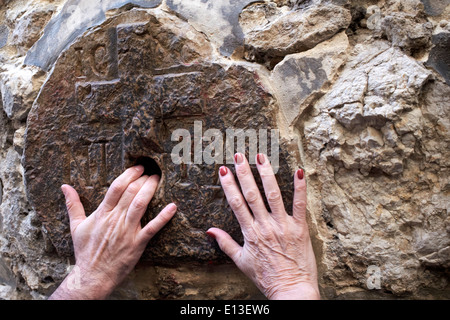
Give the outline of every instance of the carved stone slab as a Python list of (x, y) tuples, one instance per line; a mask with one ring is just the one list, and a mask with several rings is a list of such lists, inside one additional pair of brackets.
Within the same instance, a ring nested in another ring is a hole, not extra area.
[[(73, 254), (67, 214), (60, 186), (64, 183), (72, 185), (78, 191), (87, 213), (93, 212), (100, 203), (112, 181), (128, 167), (142, 161), (153, 174), (160, 170), (161, 182), (144, 219), (143, 224), (156, 215), (168, 203), (175, 202), (179, 208), (175, 217), (150, 243), (142, 259), (160, 264), (169, 264), (187, 261), (221, 261), (224, 257), (217, 246), (204, 232), (213, 226), (227, 230), (237, 241), (242, 239), (239, 226), (225, 199), (218, 177), (219, 163), (175, 164), (171, 158), (171, 151), (178, 142), (171, 141), (172, 133), (178, 129), (187, 129), (194, 138), (194, 122), (199, 121), (204, 129), (215, 128), (225, 133), (227, 128), (276, 129), (274, 100), (259, 82), (256, 74), (240, 66), (223, 67), (212, 62), (212, 49), (208, 41), (185, 22), (160, 10), (151, 11), (133, 10), (117, 16), (79, 38), (61, 55), (35, 103), (28, 120), (24, 160), (25, 174), (28, 196), (59, 255), (68, 256)], [(292, 203), (292, 171), (288, 165), (289, 147), (282, 146), (280, 153), (280, 183), (289, 211)]]

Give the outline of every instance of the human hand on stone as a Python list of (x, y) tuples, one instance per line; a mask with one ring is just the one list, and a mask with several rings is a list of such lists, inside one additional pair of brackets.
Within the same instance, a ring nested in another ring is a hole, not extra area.
[(235, 163), (236, 173), (242, 190), (242, 194), (233, 176), (225, 166), (220, 168), (220, 180), (227, 199), (240, 224), (244, 238), (243, 248), (232, 239), (230, 235), (221, 229), (211, 228), (206, 233), (216, 239), (220, 247), (235, 263), (240, 270), (250, 278), (268, 299), (320, 299), (317, 276), (317, 268), (306, 219), (306, 185), (303, 170), (299, 169), (296, 173), (294, 179), (295, 192), (293, 202), (293, 216), (288, 215), (285, 210), (280, 190), (268, 158), (262, 154), (257, 154), (257, 168), (261, 177), (266, 196), (271, 212), (267, 211), (261, 195), (256, 184), (249, 165), (244, 155), (237, 153), (235, 157)]
[[(87, 217), (77, 192), (71, 187), (65, 184), (61, 187), (66, 199), (66, 203), (68, 211), (76, 261), (75, 267), (57, 290), (53, 294), (49, 299), (105, 299), (121, 281), (132, 271), (142, 254), (148, 242), (175, 214), (177, 207), (172, 203), (165, 207), (155, 218), (142, 228), (140, 222), (157, 187), (159, 180), (158, 175), (143, 176), (144, 168), (140, 165), (128, 169), (111, 184), (104, 199), (96, 211)], [(72, 277), (78, 276), (78, 285), (74, 286)]]

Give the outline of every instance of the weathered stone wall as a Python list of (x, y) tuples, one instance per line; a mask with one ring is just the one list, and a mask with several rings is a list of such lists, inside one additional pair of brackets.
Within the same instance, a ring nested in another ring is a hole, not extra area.
[[(226, 69), (235, 67), (256, 74), (262, 87), (270, 93), (281, 138), (298, 146), (299, 166), (305, 168), (308, 185), (310, 227), (318, 263), (322, 296), (327, 299), (356, 298), (450, 298), (450, 218), (448, 214), (450, 201), (450, 121), (450, 60), (450, 1), (408, 0), (275, 0), (271, 1), (229, 0), (193, 1), (171, 0), (60, 0), (56, 1), (0, 0), (0, 299), (45, 299), (64, 277), (72, 260), (59, 255), (46, 228), (26, 192), (23, 159), (27, 122), (29, 114), (41, 90), (51, 77), (59, 56), (80, 38), (122, 17), (157, 12), (189, 26), (182, 28), (174, 26), (171, 33), (192, 39), (201, 36), (209, 45), (207, 61)], [(261, 293), (231, 264), (181, 264), (177, 267), (157, 266), (142, 261), (111, 298), (164, 299), (199, 299), (262, 298)], [(380, 286), (373, 289), (370, 281), (378, 277)]]

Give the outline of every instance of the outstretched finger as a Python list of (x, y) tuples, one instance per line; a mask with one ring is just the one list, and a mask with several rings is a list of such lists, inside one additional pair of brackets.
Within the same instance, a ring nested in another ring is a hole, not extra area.
[(264, 189), (267, 201), (269, 205), (272, 215), (276, 219), (282, 219), (286, 216), (286, 212), (284, 206), (280, 189), (271, 165), (268, 158), (263, 154), (258, 154), (256, 157), (257, 168), (259, 172)]
[(236, 153), (235, 158), (235, 163), (236, 173), (245, 199), (251, 209), (255, 219), (264, 220), (269, 216), (262, 197), (256, 183), (251, 170), (249, 164), (244, 155), (240, 153)]
[(228, 233), (220, 229), (216, 228), (210, 228), (206, 233), (217, 241), (222, 251), (226, 254), (239, 266), (239, 258), (241, 253), (242, 247), (234, 240), (232, 238)]
[(150, 202), (153, 197), (158, 185), (159, 180), (159, 176), (155, 175), (146, 178), (144, 183), (132, 201), (128, 209), (126, 218), (126, 222), (132, 225), (139, 224), (142, 217), (147, 209)]
[(240, 225), (244, 232), (251, 224), (253, 220), (252, 215), (247, 206), (244, 198), (235, 180), (233, 175), (227, 167), (223, 166), (219, 169), (220, 181), (225, 194), (226, 198)]
[(147, 244), (149, 240), (155, 236), (157, 232), (159, 232), (170, 220), (174, 215), (176, 213), (177, 207), (175, 204), (172, 203), (168, 205), (152, 220), (138, 233), (138, 240), (143, 244)]
[[(116, 206), (116, 208), (117, 208), (121, 211), (127, 212), (130, 206), (134, 200), (141, 190), (145, 183), (149, 177), (145, 175), (140, 177), (136, 180), (130, 183), (122, 195)], [(158, 182), (159, 180), (159, 176), (155, 176), (158, 177)]]
[(82, 221), (86, 219), (85, 211), (78, 194), (75, 189), (68, 185), (61, 185), (61, 189), (64, 194), (70, 222), (70, 226), (71, 232), (74, 232), (76, 228)]
[(304, 173), (303, 169), (298, 169), (295, 174), (294, 179), (294, 185), (295, 191), (294, 189), (293, 210), (293, 217), (302, 223), (306, 223), (306, 207), (307, 203), (306, 182), (304, 177)]
[(102, 205), (105, 210), (108, 211), (112, 210), (118, 203), (122, 196), (122, 195), (127, 188), (129, 184), (141, 177), (144, 171), (144, 167), (141, 165), (140, 165), (129, 168), (117, 178), (113, 182), (109, 188), (101, 205)]

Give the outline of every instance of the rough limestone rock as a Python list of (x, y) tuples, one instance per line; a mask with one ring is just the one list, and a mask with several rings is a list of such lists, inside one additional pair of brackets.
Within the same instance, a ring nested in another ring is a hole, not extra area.
[(43, 7), (37, 4), (31, 6), (25, 5), (20, 10), (10, 11), (6, 18), (8, 23), (14, 26), (11, 36), (11, 44), (22, 54), (26, 54), (27, 50), (32, 47), (35, 42), (39, 39), (42, 30), (48, 22), (56, 8), (50, 5)]
[(255, 31), (259, 29), (263, 26), (267, 25), (273, 22), (278, 18), (287, 13), (292, 9), (286, 5), (279, 7), (276, 3), (272, 2), (263, 2), (261, 3), (257, 3), (251, 4), (244, 8), (239, 16), (239, 22), (241, 27), (244, 34), (248, 34), (250, 32)]
[[(95, 207), (110, 180), (123, 168), (139, 161), (165, 175), (154, 203), (155, 208), (176, 197), (175, 189), (162, 196), (172, 178), (167, 172), (184, 173), (200, 186), (200, 177), (208, 177), (209, 189), (196, 188), (190, 205), (203, 206), (210, 191), (217, 196), (212, 202), (224, 208), (212, 165), (176, 168), (162, 156), (171, 136), (159, 126), (163, 119), (154, 110), (167, 112), (187, 110), (187, 104), (209, 110), (202, 129), (208, 129), (208, 121), (221, 131), (228, 125), (278, 128), (283, 146), (278, 176), (288, 203), (292, 171), (298, 166), (304, 167), (308, 184), (308, 220), (319, 269), (319, 286), (323, 299), (450, 299), (450, 173), (450, 100), (449, 63), (450, 0), (264, 0), (163, 0), (0, 0), (0, 299), (46, 299), (74, 266), (59, 183), (71, 181), (82, 194), (85, 206)], [(238, 241), (240, 236), (231, 213), (214, 209), (214, 222), (202, 212), (198, 225), (187, 209), (169, 228), (182, 230), (194, 246), (176, 246), (167, 234), (161, 236), (174, 250), (167, 256), (160, 245), (158, 250), (145, 256), (110, 299), (264, 299), (258, 289), (232, 264), (224, 262), (217, 246), (203, 236), (204, 228), (213, 222), (232, 229)], [(39, 191), (34, 190), (31, 168), (35, 168), (41, 187), (47, 189), (42, 199), (51, 199), (46, 212), (38, 200)], [(116, 141), (123, 136), (123, 160), (107, 153)], [(171, 256), (178, 266), (159, 265), (149, 257)], [(104, 168), (95, 163), (116, 164), (106, 177)], [(137, 151), (142, 148), (152, 153), (154, 163)], [(111, 129), (120, 124), (122, 130), (101, 131), (102, 124)], [(48, 169), (42, 165), (42, 153), (47, 155)], [(100, 193), (89, 192), (86, 180)], [(223, 108), (229, 112), (216, 121)], [(192, 125), (180, 120), (179, 124), (192, 129)], [(156, 91), (165, 103), (155, 98)], [(146, 219), (155, 213), (149, 210)]]
[(289, 55), (284, 58), (274, 69), (272, 75), (272, 80), (284, 115), (289, 124), (293, 124), (308, 106), (308, 101), (315, 100), (320, 96), (324, 94), (324, 88), (333, 81), (336, 74), (339, 68), (346, 60), (346, 51), (349, 45), (347, 36), (342, 32), (331, 39), (320, 44), (314, 48), (305, 52)]
[(425, 10), (426, 13), (431, 16), (437, 16), (441, 15), (450, 4), (450, 0), (421, 0), (424, 6)]
[(182, 0), (167, 0), (166, 5), (172, 10), (187, 20), (196, 29), (206, 34), (221, 54), (225, 56), (230, 56), (243, 45), (244, 39), (244, 35), (239, 23), (239, 15), (245, 7), (255, 1), (249, 0), (222, 0), (208, 1), (206, 6), (204, 0), (190, 0), (189, 2)]
[(5, 25), (0, 25), (0, 48), (4, 47), (6, 44), (8, 39), (9, 31), (8, 27)]
[(421, 17), (401, 12), (395, 12), (385, 17), (381, 24), (383, 32), (389, 41), (390, 40), (394, 45), (404, 49), (407, 53), (412, 53), (418, 50), (425, 48), (430, 44), (433, 28), (432, 23)]
[(330, 38), (339, 31), (349, 26), (351, 19), (351, 15), (349, 11), (342, 7), (334, 5), (319, 5), (304, 9), (293, 10), (279, 17), (273, 21), (253, 29), (245, 34), (245, 42), (246, 54), (250, 60), (263, 61), (279, 57), (283, 57), (288, 54), (304, 51), (312, 48), (319, 43)]
[[(428, 122), (448, 117), (448, 103), (443, 100), (444, 92), (449, 92), (449, 87), (438, 82), (429, 82), (431, 73), (422, 66), (396, 49), (389, 48), (388, 43), (376, 43), (356, 47), (355, 57), (347, 65), (333, 87), (314, 107), (309, 116), (303, 118), (298, 127), (303, 127), (306, 167), (312, 192), (310, 208), (322, 225), (321, 238), (324, 244), (323, 267), (325, 281), (352, 283), (356, 286), (368, 278), (359, 276), (371, 265), (379, 269), (383, 284), (387, 290), (399, 295), (410, 293), (420, 294), (424, 285), (439, 291), (449, 285), (443, 279), (450, 257), (446, 255), (449, 242), (449, 218), (447, 214), (449, 203), (446, 178), (438, 178), (448, 176), (448, 165), (445, 159), (449, 149), (448, 133), (450, 128), (446, 119), (439, 127)], [(431, 149), (430, 140), (439, 140), (445, 135), (444, 141), (439, 142), (440, 151), (430, 152), (435, 156), (433, 160), (421, 150)], [(422, 91), (429, 99), (437, 99), (432, 103), (424, 103)], [(334, 259), (331, 252), (341, 252), (339, 259)], [(348, 270), (341, 269), (344, 264)]]
[[(315, 107), (320, 113), (321, 121), (317, 122), (313, 120), (312, 126), (305, 127), (310, 147), (316, 149), (321, 150), (322, 156), (328, 152), (322, 149), (322, 145), (330, 139), (335, 141), (330, 147), (330, 156), (342, 162), (345, 168), (360, 170), (362, 174), (367, 175), (375, 168), (389, 175), (396, 175), (403, 172), (403, 158), (410, 156), (414, 148), (414, 141), (400, 147), (383, 143), (381, 131), (389, 132), (390, 139), (398, 140), (397, 135), (412, 132), (421, 133), (411, 122), (416, 121), (421, 115), (415, 114), (409, 117), (410, 121), (397, 122), (399, 115), (407, 112), (420, 101), (417, 94), (430, 77), (431, 73), (397, 49), (389, 48), (386, 43), (381, 42), (370, 46), (360, 46), (356, 50), (360, 52), (351, 62), (347, 64), (340, 77), (329, 91)], [(352, 135), (351, 139), (346, 139), (345, 134), (347, 130), (361, 132), (359, 136)], [(317, 134), (328, 126), (333, 129), (326, 129), (327, 134)], [(394, 123), (395, 129), (390, 126)]]
[(25, 120), (37, 95), (38, 89), (42, 83), (42, 72), (36, 68), (16, 64), (14, 65), (8, 65), (0, 75), (0, 89), (3, 107), (4, 110), (9, 118), (20, 121)]
[(442, 32), (432, 36), (434, 37), (432, 39), (433, 44), (433, 48), (431, 49), (427, 63), (427, 65), (433, 68), (445, 79), (446, 83), (450, 85), (450, 58), (448, 54), (450, 47), (450, 32)]

